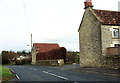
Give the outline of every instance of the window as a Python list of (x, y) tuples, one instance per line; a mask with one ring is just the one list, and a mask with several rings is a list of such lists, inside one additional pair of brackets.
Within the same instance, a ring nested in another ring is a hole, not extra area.
[(118, 28), (114, 28), (113, 31), (113, 37), (114, 37), (118, 38), (119, 36), (119, 29)]
[(120, 47), (120, 44), (115, 44), (115, 47)]

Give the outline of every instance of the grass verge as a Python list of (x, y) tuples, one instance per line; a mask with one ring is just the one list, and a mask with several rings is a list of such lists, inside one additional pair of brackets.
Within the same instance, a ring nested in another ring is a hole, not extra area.
[(0, 83), (2, 82), (2, 66), (0, 64)]
[(15, 78), (15, 77), (7, 67), (1, 66), (2, 68), (2, 82), (7, 81), (13, 78)]

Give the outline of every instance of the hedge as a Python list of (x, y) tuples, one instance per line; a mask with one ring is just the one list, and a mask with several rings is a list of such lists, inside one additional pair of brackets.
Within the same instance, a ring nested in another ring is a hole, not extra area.
[(66, 49), (63, 47), (58, 47), (60, 48), (53, 49), (48, 51), (37, 53), (36, 58), (36, 60), (51, 60), (60, 59), (64, 59), (65, 62), (66, 60), (65, 61), (66, 57)]

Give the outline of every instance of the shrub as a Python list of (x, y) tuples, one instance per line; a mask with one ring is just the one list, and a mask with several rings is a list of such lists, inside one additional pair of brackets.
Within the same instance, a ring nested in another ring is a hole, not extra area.
[(53, 49), (45, 52), (41, 52), (37, 54), (36, 59), (39, 60), (51, 60), (60, 59), (64, 59), (65, 63), (66, 61), (66, 49), (63, 47), (58, 47), (60, 48)]
[(1, 53), (2, 57), (2, 64), (10, 64), (12, 60), (15, 55), (15, 53), (11, 51), (10, 52), (6, 51), (2, 51), (2, 55)]
[(15, 63), (17, 65), (21, 65), (30, 63), (30, 58), (24, 58), (26, 59), (16, 60)]
[(70, 64), (75, 63), (79, 63), (79, 53), (75, 52), (68, 51), (66, 57), (66, 62)]

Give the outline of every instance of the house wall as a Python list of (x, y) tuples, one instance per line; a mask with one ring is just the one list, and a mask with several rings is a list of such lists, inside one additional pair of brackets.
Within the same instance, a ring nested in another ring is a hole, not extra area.
[(101, 57), (101, 52), (102, 54), (101, 49), (101, 27), (100, 29), (101, 25), (101, 24), (98, 20), (92, 13), (91, 7), (90, 7), (86, 9), (85, 12), (81, 25), (79, 30), (79, 34), (80, 50), (80, 66), (83, 67), (100, 67), (101, 65), (101, 61), (100, 63)]
[(114, 47), (114, 44), (120, 44), (120, 38), (113, 38), (113, 28), (119, 28), (120, 31), (120, 27), (118, 26), (105, 25), (101, 25), (101, 33), (102, 47), (102, 55), (105, 56), (106, 55), (106, 51), (107, 49), (106, 48), (110, 47)]
[(36, 64), (36, 55), (37, 53), (34, 47), (33, 46), (32, 53), (32, 63), (30, 64)]

